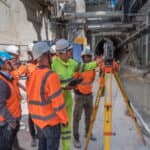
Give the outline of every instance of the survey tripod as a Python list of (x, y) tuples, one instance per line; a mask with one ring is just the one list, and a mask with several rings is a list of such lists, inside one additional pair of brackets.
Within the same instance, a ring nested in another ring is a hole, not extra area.
[(113, 136), (112, 127), (112, 84), (113, 86), (112, 79), (114, 78), (121, 92), (128, 110), (129, 114), (131, 117), (134, 123), (140, 138), (144, 144), (146, 144), (142, 131), (138, 123), (138, 121), (134, 112), (132, 108), (132, 106), (128, 97), (126, 93), (122, 83), (120, 79), (119, 80), (118, 71), (120, 66), (119, 63), (118, 63), (113, 60), (109, 61), (107, 61), (103, 62), (100, 66), (100, 69), (102, 73), (102, 74), (100, 77), (99, 87), (97, 92), (96, 99), (96, 100), (93, 107), (93, 111), (91, 116), (91, 120), (88, 135), (87, 133), (86, 143), (84, 149), (85, 150), (87, 150), (89, 142), (96, 117), (98, 110), (100, 102), (101, 97), (103, 94), (104, 93), (104, 133), (103, 131), (104, 139), (104, 150), (110, 150), (111, 145), (110, 144), (112, 134)]

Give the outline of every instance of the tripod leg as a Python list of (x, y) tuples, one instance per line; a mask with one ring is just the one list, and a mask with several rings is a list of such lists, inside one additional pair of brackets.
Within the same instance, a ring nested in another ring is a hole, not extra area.
[[(102, 85), (100, 85), (97, 92), (96, 100), (94, 105), (93, 110), (91, 117), (90, 125), (86, 140), (86, 144), (85, 145), (84, 150), (87, 150), (88, 146), (92, 131), (96, 117), (99, 106), (100, 100), (100, 98), (102, 94), (104, 89), (104, 85), (100, 86)], [(104, 80), (104, 74), (102, 77), (102, 80)]]
[(112, 73), (106, 73), (105, 78), (105, 92), (104, 107), (104, 150), (110, 150), (110, 142), (112, 134)]
[(142, 140), (143, 144), (146, 145), (146, 140), (145, 142), (144, 136), (140, 127), (138, 123), (137, 118), (132, 108), (131, 103), (126, 93), (122, 83), (120, 79), (119, 78), (118, 74), (116, 73), (114, 73), (114, 76), (118, 84), (120, 90), (124, 98), (124, 100), (125, 102), (129, 113), (134, 122), (136, 128), (141, 140)]

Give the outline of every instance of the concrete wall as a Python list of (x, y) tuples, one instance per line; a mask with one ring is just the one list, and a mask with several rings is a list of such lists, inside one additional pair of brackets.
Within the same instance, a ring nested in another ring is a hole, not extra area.
[(130, 74), (123, 73), (122, 76), (122, 80), (124, 84), (124, 86), (128, 95), (130, 99), (134, 104), (139, 111), (143, 116), (146, 120), (150, 121), (149, 117), (150, 115), (150, 78), (148, 77), (143, 77), (145, 78), (139, 77), (139, 75), (134, 74), (130, 75)]
[[(145, 35), (147, 36), (143, 36), (137, 40), (136, 39), (137, 49), (137, 53), (143, 67), (145, 66), (149, 66), (150, 64), (150, 34)], [(144, 24), (148, 24), (146, 25), (150, 24), (150, 13), (149, 15), (150, 9), (150, 0), (147, 0), (147, 1), (144, 5), (139, 11), (139, 13), (144, 14), (144, 13), (148, 15), (144, 16), (136, 16), (136, 20), (139, 22), (142, 22), (138, 25)]]
[(42, 10), (44, 10), (39, 4), (36, 0), (0, 0), (0, 43), (6, 43), (4, 44), (10, 43), (23, 44), (27, 44), (32, 41), (37, 40), (41, 40), (52, 39), (52, 32), (50, 31), (51, 26), (49, 22), (47, 17), (47, 13)]

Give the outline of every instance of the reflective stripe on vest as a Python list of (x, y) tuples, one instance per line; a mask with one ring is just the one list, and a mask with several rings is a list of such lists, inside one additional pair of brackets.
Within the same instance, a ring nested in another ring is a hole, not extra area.
[(77, 68), (76, 66), (75, 72), (79, 72), (80, 70), (81, 63), (78, 63)]
[(84, 63), (81, 68), (80, 71), (80, 72), (84, 72), (85, 70), (85, 68), (86, 64)]
[(69, 130), (67, 131), (62, 131), (61, 134), (66, 135), (67, 134), (71, 134), (71, 131)]
[(76, 68), (75, 72), (81, 72), (85, 71), (85, 68), (86, 64), (85, 63), (81, 64), (83, 63), (78, 63), (77, 67)]
[(62, 140), (70, 140), (71, 138), (71, 136), (64, 136), (66, 137), (62, 136)]
[(70, 140), (71, 138), (71, 131), (69, 130), (67, 131), (63, 131), (61, 132), (62, 140)]
[[(47, 116), (42, 116), (31, 114), (31, 116), (32, 118), (44, 121), (55, 118), (56, 117), (56, 113), (55, 112)], [(58, 112), (58, 111), (62, 110), (65, 106), (65, 104), (63, 104), (57, 108), (54, 108), (54, 110)]]
[(68, 83), (74, 78), (68, 78), (70, 79), (60, 80), (62, 84), (67, 83)]
[(52, 95), (48, 97), (48, 100), (45, 100), (41, 102), (35, 100), (31, 100), (30, 99), (29, 104), (38, 105), (42, 105), (40, 106), (44, 105), (43, 106), (51, 103), (54, 98), (60, 95), (62, 90), (60, 88), (57, 92)]
[(45, 95), (44, 91), (46, 82), (48, 78), (53, 72), (51, 70), (47, 72), (43, 80), (42, 81), (40, 89), (40, 94), (42, 102), (43, 101), (47, 101), (46, 97), (45, 99)]
[(65, 107), (65, 104), (62, 104), (62, 105), (56, 108), (53, 109), (57, 112), (61, 110)]
[(60, 95), (62, 91), (60, 88), (57, 92), (47, 98), (50, 100), (51, 100)]
[(47, 120), (55, 118), (56, 114), (54, 113), (51, 114), (47, 116), (42, 117), (44, 116), (42, 116), (31, 114), (31, 116), (32, 118), (44, 121), (48, 121)]

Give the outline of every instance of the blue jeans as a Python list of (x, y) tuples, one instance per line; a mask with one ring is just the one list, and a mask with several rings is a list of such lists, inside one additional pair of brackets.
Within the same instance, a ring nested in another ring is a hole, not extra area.
[(12, 147), (16, 136), (19, 129), (19, 124), (17, 124), (17, 128), (16, 129), (12, 131), (12, 133), (9, 138), (10, 138), (9, 141), (4, 138), (3, 135), (5, 131), (4, 129), (7, 128), (8, 125), (2, 126), (4, 127), (0, 126), (0, 150), (12, 150)]
[(60, 125), (55, 125), (57, 126), (48, 126), (43, 129), (36, 128), (38, 129), (39, 147), (38, 150), (57, 150), (59, 149), (60, 133)]

